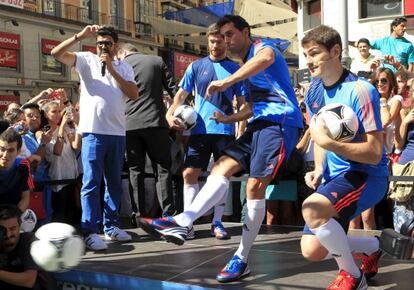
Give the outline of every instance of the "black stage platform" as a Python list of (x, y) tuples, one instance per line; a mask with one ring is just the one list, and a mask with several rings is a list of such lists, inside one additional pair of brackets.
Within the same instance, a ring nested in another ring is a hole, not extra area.
[[(239, 244), (241, 232), (241, 224), (235, 223), (225, 223), (225, 227), (232, 236), (230, 240), (221, 241), (210, 237), (210, 224), (196, 225), (196, 239), (187, 242), (182, 246), (178, 246), (161, 241), (155, 241), (140, 229), (127, 229), (133, 236), (133, 241), (126, 243), (110, 243), (107, 252), (87, 252), (82, 261), (75, 271), (65, 273), (60, 276), (60, 289), (105, 289), (109, 290), (126, 289), (149, 289), (153, 290), (182, 289), (293, 289), (324, 289), (335, 277), (337, 270), (334, 260), (314, 263), (306, 261), (301, 255), (299, 243), (301, 234), (301, 228), (297, 227), (263, 226), (250, 254), (249, 265), (252, 273), (240, 281), (227, 284), (221, 284), (215, 281), (215, 275), (227, 262), (232, 256)], [(380, 262), (379, 274), (369, 282), (369, 289), (393, 289), (404, 290), (413, 289), (414, 262), (396, 260), (386, 255)], [(367, 233), (360, 231), (355, 231), (349, 234), (364, 235), (371, 235), (376, 233)], [(70, 281), (74, 284), (78, 283), (78, 288), (67, 285), (61, 281)], [(80, 287), (80, 284), (89, 286)]]

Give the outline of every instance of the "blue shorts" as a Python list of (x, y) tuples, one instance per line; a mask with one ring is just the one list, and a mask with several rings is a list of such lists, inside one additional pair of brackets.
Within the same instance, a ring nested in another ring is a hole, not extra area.
[(223, 149), (235, 138), (233, 135), (215, 134), (201, 134), (199, 135), (191, 135), (188, 142), (187, 147), (184, 164), (185, 168), (200, 168), (206, 170), (212, 153), (215, 161), (219, 159), (223, 154)]
[[(369, 176), (365, 173), (360, 171), (348, 171), (342, 173), (333, 179), (322, 184), (317, 188), (316, 192), (328, 198), (333, 205), (339, 216), (338, 221), (347, 233), (349, 221), (350, 221), (367, 209), (375, 206), (383, 198), (387, 191), (388, 187), (388, 178), (376, 176)], [(306, 224), (303, 233), (306, 234), (312, 234)]]
[(280, 177), (284, 164), (298, 142), (299, 134), (300, 129), (296, 127), (282, 126), (276, 123), (263, 120), (257, 120), (249, 125), (245, 133), (238, 139), (233, 142), (224, 149), (224, 153), (229, 156), (238, 161), (242, 167), (244, 172), (248, 172), (250, 177), (263, 177), (272, 176), (275, 181)]

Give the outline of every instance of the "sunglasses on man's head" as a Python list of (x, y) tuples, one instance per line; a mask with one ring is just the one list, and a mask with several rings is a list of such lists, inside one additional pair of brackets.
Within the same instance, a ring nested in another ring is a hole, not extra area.
[(389, 81), (385, 78), (382, 78), (377, 80), (376, 79), (375, 84), (381, 83), (379, 84), (387, 84), (388, 82)]
[(96, 44), (98, 46), (103, 46), (112, 47), (113, 43), (114, 42), (108, 41), (97, 41)]

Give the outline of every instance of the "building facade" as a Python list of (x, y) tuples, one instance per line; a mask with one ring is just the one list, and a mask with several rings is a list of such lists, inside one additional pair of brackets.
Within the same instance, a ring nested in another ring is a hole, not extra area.
[[(109, 24), (115, 26), (119, 31), (120, 40), (130, 42), (136, 45), (141, 52), (148, 54), (158, 54), (158, 50), (161, 45), (157, 36), (152, 33), (151, 28), (144, 20), (144, 15), (157, 15), (158, 5), (156, 1), (146, 0), (124, 0), (88, 0), (48, 1), (44, 0), (24, 1), (0, 1), (0, 110), (2, 112), (10, 101), (23, 103), (30, 97), (47, 88), (65, 88), (72, 99), (76, 100), (77, 96), (78, 77), (75, 71), (56, 61), (50, 54), (51, 50), (61, 41), (79, 32), (88, 24)], [(96, 51), (95, 39), (87, 39), (77, 44), (72, 48), (76, 51)]]
[[(297, 0), (298, 14), (298, 37), (299, 41), (307, 31), (321, 24), (329, 25), (341, 32), (348, 31), (347, 39), (351, 42), (363, 38), (374, 39), (386, 36), (390, 34), (390, 23), (397, 17), (405, 16), (408, 20), (407, 31), (406, 38), (413, 42), (414, 28), (414, 1), (410, 0), (384, 0), (380, 1), (368, 0)], [(301, 47), (299, 45), (299, 68), (305, 68), (306, 66)], [(351, 58), (357, 54), (356, 49), (349, 45), (349, 54)], [(347, 14), (342, 10), (343, 4), (347, 7)], [(346, 22), (346, 28), (342, 26)], [(373, 51), (374, 55), (379, 52)]]

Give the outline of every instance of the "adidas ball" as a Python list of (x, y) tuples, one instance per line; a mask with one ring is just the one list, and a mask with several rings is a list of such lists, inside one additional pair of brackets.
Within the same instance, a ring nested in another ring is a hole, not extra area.
[(198, 115), (194, 108), (188, 105), (181, 105), (174, 111), (173, 116), (184, 126), (186, 130), (190, 130), (195, 127), (195, 126), (197, 122), (197, 117)]
[(351, 141), (354, 137), (358, 130), (359, 125), (359, 121), (354, 111), (349, 107), (343, 104), (336, 103), (332, 103), (325, 106), (317, 113), (317, 118), (322, 117), (324, 120), (329, 131), (329, 134), (332, 139), (343, 142), (347, 142)]
[(84, 253), (84, 243), (82, 239), (75, 235), (75, 228), (68, 224), (62, 223), (49, 223), (41, 227), (36, 231), (35, 235), (38, 240), (34, 241), (31, 246), (30, 253), (35, 263), (46, 271), (55, 272), (60, 272), (74, 267), (79, 264), (81, 257)]

